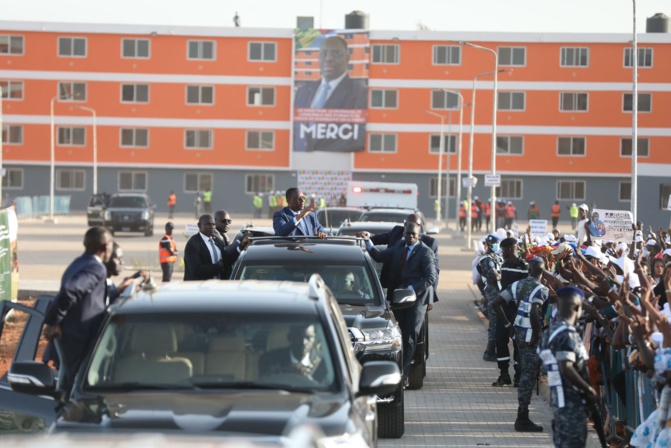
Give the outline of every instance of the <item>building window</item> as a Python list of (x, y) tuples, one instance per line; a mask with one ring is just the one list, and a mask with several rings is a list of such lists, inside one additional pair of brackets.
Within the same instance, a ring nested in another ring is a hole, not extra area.
[(2, 187), (6, 189), (23, 189), (23, 169), (17, 168), (6, 168), (5, 174), (2, 178)]
[(248, 57), (250, 61), (276, 61), (276, 43), (272, 42), (249, 42), (248, 49)]
[(375, 89), (371, 90), (370, 103), (370, 108), (398, 108), (398, 90), (385, 90)]
[(266, 192), (274, 190), (274, 175), (268, 174), (247, 174), (245, 177), (245, 194), (255, 194), (259, 192)]
[(23, 55), (24, 49), (24, 40), (23, 36), (0, 35), (0, 55), (5, 54), (19, 55)]
[(272, 87), (248, 87), (247, 94), (247, 106), (274, 106), (275, 102), (275, 89)]
[(459, 97), (457, 93), (441, 90), (433, 90), (431, 100), (431, 109), (457, 109), (459, 105)]
[(561, 50), (561, 67), (587, 67), (589, 64), (589, 48), (571, 47), (562, 47)]
[(522, 199), (522, 186), (523, 184), (521, 179), (501, 179), (501, 183), (499, 187), (496, 187), (496, 196), (500, 198), (504, 198), (508, 200), (518, 199)]
[(148, 147), (149, 130), (140, 128), (121, 128), (120, 133), (121, 147), (137, 147), (144, 148)]
[(631, 201), (631, 181), (622, 181), (620, 182), (619, 183), (619, 193), (618, 197), (619, 201), (625, 202), (627, 201)]
[(210, 41), (190, 40), (188, 43), (188, 52), (187, 59), (192, 60), (215, 60), (215, 54), (216, 46), (214, 41)]
[(85, 190), (85, 170), (79, 170), (61, 169), (57, 171), (57, 188), (60, 190)]
[(399, 45), (373, 45), (373, 52), (372, 61), (373, 63), (388, 64), (398, 64), (400, 57), (400, 49)]
[(200, 192), (212, 189), (213, 183), (213, 175), (210, 173), (185, 173), (184, 182), (184, 191), (187, 193), (193, 193)]
[(560, 95), (560, 111), (579, 111), (583, 112), (588, 110), (588, 93), (575, 93), (561, 92)]
[[(638, 48), (638, 67), (643, 68), (649, 68), (653, 66), (653, 48)], [(632, 61), (633, 48), (624, 48), (624, 67), (630, 68), (633, 67), (633, 59)]]
[(397, 151), (397, 138), (396, 134), (373, 134), (369, 134), (369, 152), (388, 153), (393, 153)]
[(187, 104), (206, 104), (210, 105), (214, 103), (214, 86), (186, 86), (186, 90)]
[(557, 200), (578, 201), (584, 201), (586, 196), (586, 188), (585, 181), (557, 181), (557, 191), (556, 198)]
[[(638, 93), (638, 112), (651, 112), (652, 106), (652, 93)], [(631, 112), (633, 109), (633, 93), (623, 93), (623, 112)]]
[[(450, 134), (443, 134), (443, 154), (456, 154), (457, 150), (457, 136)], [(430, 135), (430, 143), (429, 154), (440, 154), (440, 145), (441, 137), (440, 133), (435, 135)]]
[(59, 82), (58, 97), (58, 101), (66, 101), (85, 102), (87, 99), (87, 87), (86, 83), (76, 82)]
[(498, 110), (519, 111), (525, 111), (525, 92), (498, 92)]
[[(649, 156), (649, 138), (637, 138), (637, 148), (638, 158), (645, 157)], [(632, 138), (622, 138), (621, 140), (620, 157), (631, 157), (633, 149), (632, 148)]]
[(433, 65), (461, 65), (461, 48), (458, 46), (453, 46), (433, 45)]
[(129, 58), (148, 59), (150, 56), (150, 41), (147, 39), (122, 39), (122, 58)]
[(143, 84), (121, 84), (121, 103), (148, 103), (149, 99), (149, 85)]
[(62, 146), (85, 146), (86, 142), (85, 136), (86, 132), (85, 128), (81, 127), (58, 127), (58, 144)]
[(526, 62), (526, 47), (498, 47), (498, 64), (501, 66), (525, 66)]
[(584, 137), (559, 137), (558, 139), (557, 154), (560, 156), (584, 156), (586, 153), (586, 142)]
[(185, 148), (190, 149), (212, 149), (212, 141), (213, 139), (211, 130), (185, 130)]
[(251, 150), (274, 150), (274, 131), (247, 131), (246, 136), (246, 149)]
[[(447, 186), (447, 176), (441, 176), (441, 197), (448, 197), (452, 198), (456, 196), (456, 180), (453, 176), (449, 180), (449, 192)], [(437, 198), (437, 189), (438, 181), (437, 177), (430, 177), (429, 193), (430, 197)]]
[(147, 187), (147, 173), (139, 171), (120, 171), (118, 174), (118, 191), (146, 191)]
[(524, 151), (524, 140), (523, 136), (497, 136), (496, 140), (497, 144), (497, 154), (506, 155), (523, 155)]
[(0, 88), (2, 92), (2, 100), (23, 100), (23, 93), (24, 87), (22, 81), (0, 81)]
[(21, 145), (23, 142), (23, 129), (21, 125), (2, 125), (2, 143), (4, 144)]
[(87, 42), (86, 38), (62, 37), (58, 37), (58, 55), (64, 57), (87, 57)]
[(667, 210), (668, 208), (669, 203), (669, 199), (671, 196), (671, 184), (660, 184), (660, 209), (662, 209)]

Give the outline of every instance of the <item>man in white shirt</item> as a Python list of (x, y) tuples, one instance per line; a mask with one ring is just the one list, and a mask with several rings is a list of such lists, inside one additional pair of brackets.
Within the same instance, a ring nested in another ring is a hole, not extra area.
[(585, 242), (586, 238), (586, 234), (588, 230), (585, 228), (589, 226), (589, 220), (588, 215), (589, 207), (584, 203), (579, 206), (579, 218), (580, 220), (578, 224), (577, 235), (578, 244), (581, 245)]

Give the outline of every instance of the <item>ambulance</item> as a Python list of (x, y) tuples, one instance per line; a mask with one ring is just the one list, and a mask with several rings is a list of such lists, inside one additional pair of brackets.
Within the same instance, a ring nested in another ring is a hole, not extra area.
[(417, 184), (407, 183), (374, 182), (354, 181), (349, 182), (346, 196), (347, 200), (347, 206), (362, 207), (381, 207), (400, 208), (417, 209), (418, 197), (418, 189)]

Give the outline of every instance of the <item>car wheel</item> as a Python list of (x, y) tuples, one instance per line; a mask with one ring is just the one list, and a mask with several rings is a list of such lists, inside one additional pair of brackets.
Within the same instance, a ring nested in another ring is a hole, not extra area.
[(423, 386), (424, 378), (426, 374), (426, 362), (422, 362), (420, 363), (412, 365), (408, 379), (408, 389), (415, 390), (421, 389)]
[(378, 438), (400, 438), (404, 433), (404, 404), (403, 389), (401, 386), (397, 392), (398, 399), (390, 403), (378, 404)]

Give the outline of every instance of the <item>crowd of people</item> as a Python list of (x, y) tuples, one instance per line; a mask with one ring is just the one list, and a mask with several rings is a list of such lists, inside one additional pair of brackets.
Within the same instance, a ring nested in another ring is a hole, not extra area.
[[(658, 409), (638, 421), (628, 421), (623, 424), (637, 429), (631, 435), (631, 447), (663, 447), (671, 443), (669, 400), (671, 393), (671, 312), (666, 298), (671, 292), (671, 230), (645, 228), (639, 223), (633, 224), (627, 239), (615, 241), (600, 238), (603, 234), (598, 215), (589, 213), (587, 204), (569, 206), (574, 233), (562, 234), (556, 229), (543, 236), (532, 236), (530, 227), (520, 234), (502, 227), (481, 239), (478, 252), (473, 262), (473, 279), (482, 292), (481, 308), (489, 319), (488, 340), (483, 359), (497, 363), (499, 375), (491, 385), (497, 387), (512, 385), (518, 388), (518, 412), (514, 427), (518, 432), (539, 432), (544, 430), (529, 418), (529, 409), (533, 387), (542, 369), (546, 374), (554, 413), (553, 440), (557, 447), (575, 447), (586, 446), (588, 416), (605, 444), (604, 420), (612, 438), (624, 437), (627, 430), (617, 433), (622, 416), (614, 416), (614, 402), (608, 395), (611, 391), (622, 403), (627, 403), (626, 376), (636, 370), (643, 372), (656, 384)], [(610, 369), (614, 358), (625, 360), (626, 369)], [(541, 216), (532, 202), (528, 218)], [(552, 209), (552, 221), (561, 212), (556, 202)], [(515, 375), (511, 378), (509, 369), (512, 363)]]

